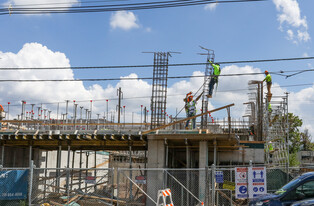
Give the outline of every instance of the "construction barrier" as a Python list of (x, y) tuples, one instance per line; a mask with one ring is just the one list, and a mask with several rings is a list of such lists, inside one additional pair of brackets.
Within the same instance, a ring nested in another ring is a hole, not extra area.
[(157, 202), (156, 206), (174, 206), (172, 199), (171, 191), (168, 187), (167, 189), (161, 190), (158, 191), (157, 198)]

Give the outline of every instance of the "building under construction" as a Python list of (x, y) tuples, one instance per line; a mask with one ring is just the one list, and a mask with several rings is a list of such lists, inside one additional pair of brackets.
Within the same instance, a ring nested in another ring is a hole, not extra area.
[[(233, 103), (212, 110), (208, 110), (207, 86), (203, 86), (202, 107), (202, 113), (185, 119), (173, 117), (170, 123), (166, 123), (168, 63), (172, 53), (166, 52), (155, 52), (154, 56), (153, 81), (151, 103), (151, 122), (145, 121), (138, 123), (124, 123), (109, 121), (101, 123), (96, 119), (91, 119), (87, 122), (77, 121), (68, 122), (63, 119), (49, 120), (44, 121), (35, 119), (7, 120), (2, 116), (2, 129), (0, 135), (0, 144), (1, 164), (3, 168), (32, 168), (32, 178), (37, 180), (32, 182), (27, 200), (30, 206), (44, 204), (59, 205), (155, 205), (158, 191), (174, 185), (172, 191), (179, 191), (174, 199), (175, 205), (196, 205), (204, 202), (208, 205), (222, 200), (206, 186), (214, 182), (207, 182), (207, 170), (211, 165), (228, 167), (234, 165), (265, 164), (276, 166), (286, 166), (288, 162), (287, 128), (288, 96), (273, 96), (270, 101), (265, 95), (263, 89), (263, 81), (249, 81), (249, 102), (245, 102), (246, 112), (241, 119), (236, 119), (231, 116)], [(197, 129), (191, 130), (185, 130), (184, 125), (187, 120), (197, 118)], [(208, 85), (212, 72), (211, 64), (207, 64), (205, 70), (204, 85)], [(218, 111), (225, 111), (225, 117), (221, 119), (214, 119), (211, 115)], [(212, 50), (206, 50), (207, 60), (214, 61), (214, 54)], [(226, 197), (226, 201), (235, 203), (231, 193), (219, 194)], [(274, 150), (269, 150), (269, 144), (273, 145)], [(272, 112), (268, 108), (268, 104), (272, 104)]]

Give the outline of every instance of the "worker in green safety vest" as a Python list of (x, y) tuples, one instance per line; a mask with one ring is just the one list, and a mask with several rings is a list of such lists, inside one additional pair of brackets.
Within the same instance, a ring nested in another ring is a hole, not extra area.
[(268, 71), (266, 70), (265, 69), (265, 74), (266, 76), (264, 80), (263, 79), (263, 83), (265, 80), (267, 84), (267, 88), (268, 94), (271, 94), (272, 78)]
[(272, 107), (270, 103), (268, 103), (268, 112), (271, 113), (272, 113)]
[(209, 63), (212, 65), (213, 69), (213, 73), (211, 77), (211, 79), (209, 83), (209, 93), (207, 95), (208, 98), (212, 98), (212, 94), (214, 89), (214, 85), (217, 84), (218, 86), (218, 78), (221, 72), (220, 65), (221, 64), (216, 64), (209, 60)]

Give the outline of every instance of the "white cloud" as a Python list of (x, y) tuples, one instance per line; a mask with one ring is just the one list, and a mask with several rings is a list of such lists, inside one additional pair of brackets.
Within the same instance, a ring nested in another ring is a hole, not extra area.
[(211, 3), (206, 5), (205, 5), (204, 9), (205, 7), (205, 11), (206, 10), (214, 11), (218, 5), (218, 3)]
[(139, 28), (138, 19), (134, 13), (133, 12), (125, 11), (118, 11), (114, 13), (113, 13), (110, 20), (110, 24), (111, 28), (115, 29), (119, 28), (125, 30), (129, 30), (135, 28)]
[(294, 39), (294, 35), (293, 31), (289, 29), (288, 31), (287, 29), (287, 39), (289, 40), (293, 40)]
[(306, 17), (302, 17), (301, 14), (300, 8), (298, 3), (297, 0), (273, 0), (273, 1), (276, 6), (277, 11), (279, 12), (278, 16), (278, 20), (280, 23), (280, 29), (282, 32), (283, 28), (283, 27), (287, 27), (287, 32), (288, 36), (287, 38), (292, 41), (295, 42), (295, 37), (292, 32), (292, 29), (297, 29), (297, 40), (300, 42), (306, 42), (310, 40), (310, 37), (308, 33), (308, 26), (307, 22)]
[(308, 32), (306, 31), (301, 31), (299, 30), (297, 31), (298, 39), (300, 42), (302, 41), (306, 42), (310, 40), (310, 36)]

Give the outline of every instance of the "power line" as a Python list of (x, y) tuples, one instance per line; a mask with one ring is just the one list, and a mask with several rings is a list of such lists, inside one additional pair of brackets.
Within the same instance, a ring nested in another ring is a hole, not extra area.
[[(0, 83), (3, 82), (66, 82), (91, 81), (113, 81), (132, 80), (151, 80), (154, 78), (152, 77), (121, 77), (119, 78), (97, 78), (77, 79), (0, 79)], [(263, 72), (258, 72), (254, 73), (248, 73), (228, 74), (220, 74), (220, 77), (237, 76), (247, 76), (260, 75), (265, 73)], [(185, 76), (169, 76), (166, 78), (171, 79), (178, 79), (197, 78), (203, 78), (206, 76), (204, 75), (187, 75)], [(279, 73), (286, 72), (284, 71), (279, 71)], [(273, 72), (271, 73), (275, 73), (277, 72)]]
[(142, 10), (164, 8), (176, 7), (191, 6), (208, 4), (215, 3), (237, 3), (252, 2), (256, 2), (269, 1), (267, 0), (229, 0), (223, 1), (203, 0), (193, 1), (187, 0), (183, 2), (181, 1), (152, 2), (146, 3), (129, 4), (111, 5), (97, 5), (93, 6), (73, 7), (50, 7), (36, 8), (5, 8), (0, 10), (0, 15), (17, 14), (41, 14), (64, 13), (81, 13), (102, 12), (107, 12), (125, 10)]
[[(0, 70), (63, 70), (70, 69), (74, 70), (93, 69), (115, 69), (136, 68), (147, 68), (155, 66), (153, 65), (119, 65), (115, 66), (90, 66), (58, 67), (26, 67), (22, 68), (14, 67), (4, 67), (0, 68)], [(314, 59), (314, 57), (295, 57), (293, 58), (269, 59), (251, 60), (226, 61), (224, 62), (216, 62), (214, 63), (225, 64), (233, 64), (254, 63), (270, 62), (287, 61), (309, 60), (310, 60)], [(180, 63), (178, 64), (168, 64), (168, 67), (191, 66), (200, 66), (208, 64), (209, 63)], [(304, 70), (292, 70), (288, 72), (297, 72), (302, 71)], [(314, 69), (310, 69), (308, 70), (312, 70)]]
[[(86, 4), (99, 3), (110, 2), (125, 1), (129, 1), (127, 0), (100, 0), (98, 1), (88, 1), (66, 2), (67, 3), (63, 2), (52, 2), (41, 4), (14, 4), (14, 9), (15, 7), (32, 6), (38, 6), (55, 5), (61, 5), (78, 4)], [(8, 7), (11, 5), (9, 4), (3, 4), (4, 6)], [(46, 8), (45, 6), (44, 8)]]

